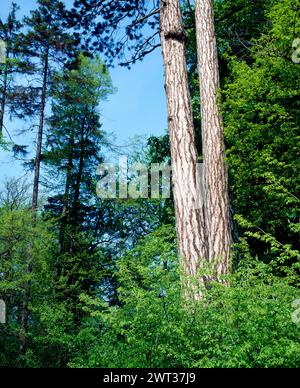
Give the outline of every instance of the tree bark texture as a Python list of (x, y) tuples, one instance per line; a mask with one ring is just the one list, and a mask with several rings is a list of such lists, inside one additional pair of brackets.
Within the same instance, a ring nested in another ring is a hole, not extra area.
[[(186, 65), (186, 35), (184, 29), (179, 0), (162, 0), (160, 10), (160, 28), (161, 40), (165, 71), (165, 84), (167, 101), (169, 133), (170, 137), (172, 163), (173, 185), (178, 243), (179, 252), (183, 276), (196, 277), (201, 261), (207, 260), (208, 254), (206, 247), (205, 224), (204, 219), (203, 202), (201, 198), (201, 181), (198, 166), (198, 155), (196, 147), (191, 100)], [(194, 297), (198, 298), (197, 293)]]
[(228, 173), (225, 158), (224, 129), (222, 117), (219, 106), (218, 96), (220, 85), (218, 59), (217, 47), (214, 22), (213, 4), (212, 0), (197, 0), (195, 12), (196, 20), (196, 28), (200, 90), (202, 130), (204, 165), (205, 217), (207, 231), (208, 247), (208, 260), (213, 266), (217, 278), (228, 273), (230, 268), (231, 240), (230, 219), (228, 185)]

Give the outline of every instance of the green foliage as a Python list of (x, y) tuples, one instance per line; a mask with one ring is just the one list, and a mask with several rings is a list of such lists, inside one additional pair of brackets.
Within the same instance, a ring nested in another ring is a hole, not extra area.
[(120, 292), (121, 306), (106, 309), (95, 300), (82, 297), (91, 315), (92, 330), (83, 329), (77, 339), (84, 340), (86, 352), (79, 354), (69, 363), (70, 367), (174, 367), (202, 367), (206, 368), (219, 367), (225, 368), (234, 367), (242, 368), (267, 367), (297, 367), (299, 363), (300, 337), (300, 327), (293, 323), (291, 315), (293, 311), (292, 302), (299, 297), (299, 291), (288, 284), (287, 280), (274, 276), (267, 265), (251, 260), (245, 261), (231, 278), (231, 287), (216, 284), (204, 295), (204, 299), (196, 304), (181, 301), (177, 262), (173, 243), (174, 233), (171, 227), (163, 227), (140, 243), (140, 245), (121, 260), (118, 275), (120, 282)]
[[(300, 167), (299, 160), (299, 96), (300, 74), (298, 65), (292, 62), (292, 43), (295, 37), (300, 35), (299, 10), (299, 3), (283, 0), (274, 5), (266, 15), (271, 23), (268, 33), (253, 42), (253, 47), (250, 52), (252, 60), (251, 65), (234, 57), (230, 59), (231, 74), (228, 78), (223, 93), (223, 112), (224, 116), (232, 197), (232, 205), (236, 212), (251, 224), (252, 232), (251, 237), (244, 222), (240, 231), (246, 231), (253, 254), (268, 262), (275, 260), (294, 267), (296, 278), (299, 273), (299, 236), (299, 190), (300, 184), (298, 171)], [(292, 254), (282, 258), (282, 250)]]
[[(1, 225), (0, 226), (0, 253), (1, 257), (0, 266), (0, 297), (6, 302), (7, 310), (7, 324), (0, 326), (0, 345), (1, 349), (0, 364), (3, 366), (9, 366), (14, 364), (17, 358), (18, 352), (19, 318), (19, 311), (21, 307), (23, 298), (23, 286), (29, 281), (31, 282), (32, 296), (34, 303), (30, 307), (30, 311), (34, 314), (46, 296), (51, 295), (53, 288), (52, 270), (53, 260), (53, 252), (52, 250), (55, 246), (55, 239), (51, 230), (52, 224), (38, 219), (35, 227), (32, 226), (32, 216), (31, 211), (25, 209), (13, 210), (4, 208), (0, 210)], [(30, 256), (33, 268), (32, 274), (27, 272), (28, 260)], [(32, 324), (32, 331), (36, 324)]]

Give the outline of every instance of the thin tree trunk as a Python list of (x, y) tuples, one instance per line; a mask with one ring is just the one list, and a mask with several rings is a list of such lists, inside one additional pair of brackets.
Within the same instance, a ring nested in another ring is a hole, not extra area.
[(80, 196), (80, 192), (82, 180), (84, 169), (85, 157), (86, 153), (87, 135), (85, 134), (86, 130), (85, 128), (87, 120), (85, 117), (82, 123), (80, 142), (80, 155), (79, 160), (78, 171), (76, 175), (74, 190), (74, 199), (72, 213), (72, 225), (73, 243), (71, 246), (71, 253), (73, 253), (76, 248), (77, 240), (78, 236), (77, 235), (79, 230), (78, 226), (79, 222), (80, 200), (79, 202)]
[(201, 280), (197, 278), (197, 272), (201, 264), (201, 260), (206, 261), (207, 255), (204, 216), (201, 195), (201, 183), (199, 170), (197, 165), (198, 157), (196, 146), (191, 102), (186, 65), (186, 35), (184, 30), (179, 0), (161, 0), (160, 21), (161, 39), (164, 62), (168, 116), (172, 163), (173, 186), (179, 254), (181, 259), (183, 278), (182, 284), (184, 293), (195, 299), (200, 298), (200, 292), (196, 290), (195, 285), (191, 287), (190, 283), (185, 281), (184, 277), (194, 278), (195, 284)]
[(222, 275), (227, 274), (230, 269), (231, 239), (228, 185), (227, 167), (225, 160), (224, 131), (223, 121), (218, 102), (218, 94), (220, 86), (218, 60), (217, 48), (214, 23), (214, 19), (213, 4), (212, 0), (197, 0), (195, 13), (196, 15), (196, 27), (198, 60), (200, 84), (201, 113), (203, 145), (204, 167), (205, 203), (205, 217), (208, 240), (208, 259), (213, 265), (217, 279)]
[(49, 51), (47, 50), (44, 61), (43, 78), (43, 83), (41, 100), (41, 104), (40, 119), (38, 133), (36, 155), (35, 161), (34, 176), (34, 181), (32, 201), (32, 209), (33, 215), (35, 218), (38, 205), (39, 186), (40, 176), (41, 161), (43, 138), (44, 126), (46, 101), (48, 72), (49, 62)]
[(1, 101), (0, 114), (0, 137), (2, 137), (3, 133), (4, 124), (5, 110), (7, 94), (8, 78), (8, 60), (9, 54), (7, 51), (6, 56), (6, 58), (4, 66), (3, 83), (3, 88)]
[[(45, 55), (43, 67), (43, 83), (41, 99), (41, 105), (39, 125), (37, 143), (36, 155), (34, 173), (34, 180), (32, 200), (32, 225), (34, 229), (36, 222), (36, 215), (38, 204), (39, 185), (40, 175), (41, 160), (43, 137), (44, 126), (45, 112), (47, 93), (48, 68), (49, 66), (49, 51), (47, 50)], [(26, 336), (28, 325), (28, 309), (30, 294), (31, 280), (28, 280), (24, 287), (24, 291), (23, 300), (21, 308), (21, 313), (20, 322), (21, 326), (19, 340), (19, 353), (23, 355), (26, 343)], [(30, 276), (32, 273), (32, 243), (30, 243), (29, 250), (29, 259), (27, 267), (27, 274)]]
[(66, 177), (65, 190), (63, 198), (63, 206), (61, 218), (60, 223), (59, 234), (59, 238), (58, 255), (56, 263), (56, 273), (58, 282), (59, 282), (62, 271), (61, 255), (66, 252), (66, 234), (69, 223), (69, 211), (70, 203), (69, 205), (70, 197), (71, 181), (73, 165), (74, 136), (72, 134), (69, 141), (70, 149), (68, 159), (68, 163)]

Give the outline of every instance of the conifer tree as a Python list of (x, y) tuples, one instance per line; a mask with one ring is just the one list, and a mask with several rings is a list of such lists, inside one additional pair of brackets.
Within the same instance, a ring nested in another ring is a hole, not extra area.
[(64, 296), (72, 299), (74, 306), (80, 292), (90, 292), (100, 274), (101, 261), (97, 249), (93, 242), (91, 230), (93, 230), (93, 215), (96, 210), (96, 194), (95, 189), (96, 175), (96, 168), (103, 160), (101, 149), (106, 140), (100, 124), (99, 103), (108, 97), (113, 91), (111, 78), (105, 66), (98, 56), (93, 59), (80, 55), (77, 68), (72, 70), (66, 70), (55, 75), (51, 95), (53, 100), (52, 105), (52, 114), (49, 121), (44, 159), (48, 166), (49, 174), (56, 177), (55, 190), (60, 183), (60, 194), (49, 199), (49, 204), (45, 207), (54, 216), (58, 217), (59, 248), (56, 265), (58, 289)]
[(20, 8), (14, 3), (13, 3), (9, 14), (5, 22), (0, 20), (0, 38), (2, 50), (0, 65), (0, 76), (1, 80), (0, 87), (1, 98), (0, 105), (0, 132), (3, 133), (5, 116), (5, 112), (11, 117), (22, 118), (32, 116), (35, 109), (35, 89), (28, 85), (23, 84), (17, 79), (19, 74), (22, 77), (31, 75), (33, 72), (33, 65), (23, 55), (23, 48), (20, 39), (23, 24), (17, 17), (17, 12)]
[[(44, 136), (46, 108), (49, 95), (49, 87), (51, 79), (51, 74), (56, 67), (65, 62), (70, 58), (77, 47), (77, 41), (66, 32), (67, 27), (65, 21), (65, 16), (66, 12), (64, 3), (58, 0), (39, 0), (37, 9), (31, 12), (31, 16), (24, 19), (26, 32), (22, 34), (21, 41), (24, 48), (24, 55), (29, 58), (35, 64), (36, 70), (35, 76), (37, 76), (41, 85), (39, 89), (38, 118), (36, 148), (34, 163), (34, 174), (32, 200), (31, 204), (33, 225), (35, 224), (37, 215), (42, 156), (42, 151)], [(24, 297), (21, 313), (20, 353), (24, 352), (26, 334), (28, 321), (28, 307), (30, 295), (30, 280), (24, 287)], [(32, 264), (29, 256), (27, 272), (29, 276), (32, 272)]]

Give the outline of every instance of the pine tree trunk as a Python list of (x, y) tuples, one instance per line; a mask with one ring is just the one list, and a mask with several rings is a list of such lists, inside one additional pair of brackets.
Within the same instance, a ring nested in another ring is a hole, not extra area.
[(7, 94), (8, 76), (8, 62), (9, 54), (7, 51), (6, 56), (6, 60), (4, 65), (3, 84), (3, 88), (1, 101), (0, 114), (0, 137), (2, 137), (3, 133), (4, 124), (5, 110)]
[(68, 164), (66, 174), (66, 178), (65, 189), (63, 199), (63, 207), (61, 216), (59, 232), (59, 236), (58, 253), (56, 263), (56, 275), (58, 284), (59, 284), (62, 271), (62, 266), (61, 257), (64, 253), (68, 252), (66, 245), (66, 235), (70, 222), (69, 218), (70, 200), (70, 194), (73, 163), (74, 142), (74, 138), (72, 135), (69, 140), (69, 145), (70, 149), (68, 157)]
[(78, 171), (76, 175), (74, 190), (74, 195), (73, 212), (72, 216), (73, 228), (75, 235), (78, 228), (79, 215), (80, 207), (80, 192), (82, 181), (84, 169), (84, 164), (86, 152), (87, 136), (86, 132), (87, 118), (85, 118), (82, 123), (81, 133), (80, 140), (80, 149), (79, 160)]
[(37, 144), (36, 153), (34, 173), (34, 180), (32, 202), (32, 211), (35, 218), (36, 211), (38, 206), (39, 185), (40, 177), (41, 159), (42, 151), (43, 136), (44, 128), (45, 114), (47, 87), (48, 71), (49, 63), (49, 51), (47, 50), (44, 60), (43, 77), (43, 83), (41, 101), (41, 105), (40, 118), (38, 132)]
[[(36, 222), (36, 215), (38, 204), (39, 183), (40, 177), (41, 158), (42, 150), (43, 137), (45, 114), (47, 91), (48, 70), (49, 64), (49, 51), (47, 50), (44, 60), (43, 71), (43, 83), (41, 99), (41, 105), (39, 125), (37, 143), (36, 155), (34, 173), (34, 180), (32, 202), (32, 225), (34, 229)], [(26, 336), (28, 325), (28, 309), (30, 297), (30, 293), (31, 281), (29, 280), (24, 287), (24, 292), (22, 304), (21, 309), (20, 326), (19, 347), (19, 353), (23, 355), (26, 343)], [(32, 241), (29, 247), (29, 259), (27, 267), (27, 274), (30, 276), (32, 273)]]
[(195, 278), (195, 283), (200, 281), (196, 279), (201, 260), (207, 260), (207, 255), (204, 218), (201, 194), (200, 174), (197, 167), (198, 157), (196, 146), (191, 102), (186, 65), (186, 35), (184, 30), (179, 0), (161, 0), (160, 23), (162, 48), (164, 61), (169, 133), (170, 137), (172, 164), (173, 186), (179, 254), (181, 259), (184, 293), (188, 293), (193, 299), (199, 299), (200, 293), (184, 281), (185, 276)]
[(227, 274), (230, 269), (231, 237), (230, 224), (227, 168), (225, 160), (224, 131), (222, 116), (219, 108), (218, 99), (218, 94), (220, 86), (217, 48), (214, 23), (214, 19), (213, 4), (212, 0), (196, 0), (196, 27), (200, 88), (202, 131), (203, 145), (204, 167), (205, 203), (205, 217), (208, 241), (208, 259), (213, 265), (217, 279), (222, 275)]

